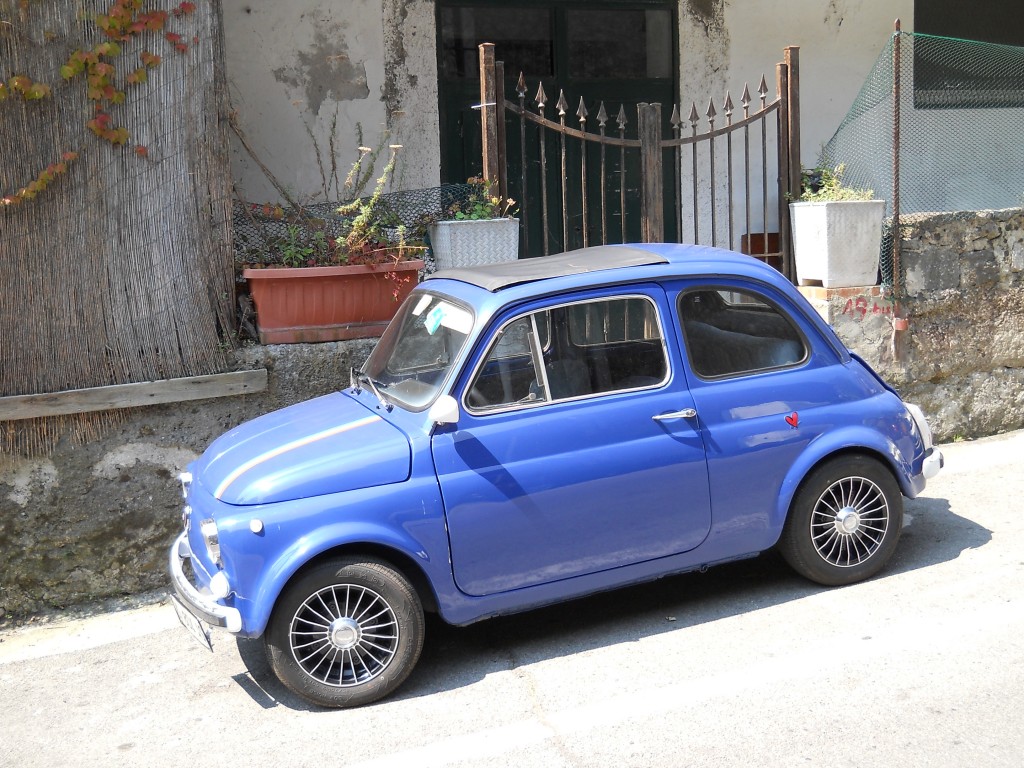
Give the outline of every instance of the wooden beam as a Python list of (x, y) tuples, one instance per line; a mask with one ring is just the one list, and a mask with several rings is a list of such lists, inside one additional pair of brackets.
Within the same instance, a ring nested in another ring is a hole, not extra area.
[(495, 56), (493, 43), (484, 43), (479, 45), (481, 133), (483, 168), (481, 173), (485, 181), (499, 183), (500, 177), (498, 166), (498, 143), (496, 85)]
[(267, 387), (268, 370), (260, 369), (193, 377), (99, 387), (41, 394), (0, 397), (0, 421), (10, 421), (42, 417), (108, 410), (246, 394), (264, 391)]

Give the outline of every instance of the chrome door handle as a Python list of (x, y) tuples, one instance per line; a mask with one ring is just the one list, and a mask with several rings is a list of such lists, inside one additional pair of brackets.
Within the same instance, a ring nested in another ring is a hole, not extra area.
[(652, 417), (653, 420), (658, 421), (676, 419), (691, 419), (697, 416), (696, 410), (692, 408), (686, 408), (679, 411), (656, 415)]

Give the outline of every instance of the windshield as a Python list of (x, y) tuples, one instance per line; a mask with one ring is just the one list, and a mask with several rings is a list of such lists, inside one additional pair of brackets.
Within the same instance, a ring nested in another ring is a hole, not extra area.
[(423, 410), (434, 401), (464, 345), (473, 326), (473, 312), (449, 299), (424, 292), (415, 292), (406, 300), (362, 368), (362, 372), (371, 379), (380, 396), (395, 404), (414, 411)]

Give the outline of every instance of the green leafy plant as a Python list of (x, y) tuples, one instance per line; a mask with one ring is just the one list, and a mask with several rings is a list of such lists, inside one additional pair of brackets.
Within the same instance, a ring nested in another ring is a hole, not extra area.
[(842, 177), (845, 170), (845, 164), (841, 164), (833, 168), (823, 167), (802, 171), (802, 188), (799, 201), (806, 202), (862, 201), (874, 199), (874, 191), (870, 189), (859, 189), (843, 186)]
[(453, 204), (442, 218), (442, 220), (483, 220), (513, 217), (517, 211), (515, 201), (511, 198), (503, 199), (495, 193), (493, 182), (489, 182), (479, 177), (472, 177), (466, 182), (472, 187), (467, 199), (463, 202)]
[[(312, 244), (302, 244), (300, 226), (292, 224), (287, 227), (287, 238), (280, 248), (282, 261), (286, 265), (290, 267), (302, 267), (315, 254), (316, 250)], [(322, 232), (318, 233), (322, 236)]]
[[(386, 203), (384, 193), (395, 171), (401, 145), (391, 145), (389, 159), (378, 177), (370, 196), (353, 198), (335, 210), (340, 218), (318, 218), (301, 206), (286, 210), (279, 204), (250, 205), (247, 210), (255, 225), (258, 218), (267, 223), (266, 229), (280, 233), (284, 223), (284, 234), (264, 235), (262, 252), (253, 254), (246, 267), (300, 267), (395, 264), (420, 258), (427, 249), (421, 238), (413, 237)], [(358, 156), (345, 178), (344, 189), (348, 192), (361, 191), (373, 176), (375, 163), (382, 146), (377, 149), (361, 146)], [(388, 273), (388, 278), (398, 281), (411, 280), (411, 276)]]

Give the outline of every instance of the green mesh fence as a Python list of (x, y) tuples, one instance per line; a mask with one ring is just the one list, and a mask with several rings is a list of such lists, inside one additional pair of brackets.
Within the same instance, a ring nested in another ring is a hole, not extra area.
[(874, 190), (875, 197), (886, 200), (886, 218), (881, 247), (882, 285), (893, 286), (891, 223), (894, 195), (895, 109), (899, 107), (899, 214), (1000, 209), (1021, 206), (1024, 189), (1024, 47), (1019, 47), (903, 32), (894, 34), (878, 58), (859, 94), (834, 136), (823, 148), (819, 167), (844, 166), (843, 185)]

